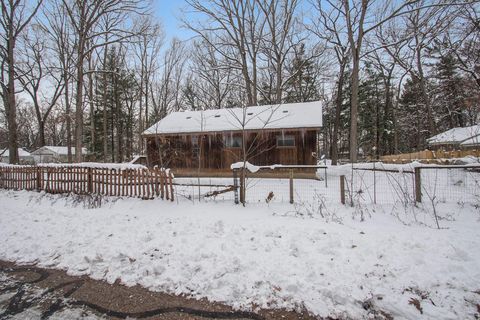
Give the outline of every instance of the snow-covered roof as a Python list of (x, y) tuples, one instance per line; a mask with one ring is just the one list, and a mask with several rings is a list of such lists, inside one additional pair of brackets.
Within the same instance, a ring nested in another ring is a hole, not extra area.
[(148, 129), (144, 131), (143, 135), (186, 133), (236, 131), (242, 130), (242, 122), (247, 130), (274, 129), (313, 128), (320, 128), (322, 125), (322, 102), (313, 102), (256, 106), (241, 108), (216, 109), (200, 111), (191, 111), (175, 112), (171, 113)]
[[(18, 151), (19, 157), (27, 157), (31, 156), (31, 154), (23, 149), (24, 148), (18, 148)], [(0, 150), (0, 157), (9, 157), (9, 150), (7, 147), (6, 149)]]
[(480, 125), (476, 125), (468, 127), (459, 127), (451, 129), (436, 135), (428, 139), (427, 140), (430, 145), (447, 144), (459, 144), (465, 141), (480, 135)]
[[(32, 152), (32, 154), (36, 155), (41, 154), (45, 151), (50, 151), (56, 154), (61, 155), (67, 155), (68, 153), (68, 148), (64, 146), (44, 146)], [(87, 154), (88, 152), (86, 148), (82, 148), (82, 154)], [(72, 155), (76, 154), (75, 153), (75, 149), (73, 146), (71, 149)]]
[(480, 145), (480, 136), (477, 136), (467, 139), (460, 144), (461, 146), (465, 147), (472, 146), (476, 146)]

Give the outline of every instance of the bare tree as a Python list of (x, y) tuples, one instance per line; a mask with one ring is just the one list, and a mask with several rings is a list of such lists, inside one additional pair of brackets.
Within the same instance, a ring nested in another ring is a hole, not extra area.
[(152, 81), (152, 101), (153, 107), (151, 120), (154, 122), (159, 120), (166, 116), (171, 111), (178, 111), (180, 107), (179, 96), (181, 93), (180, 86), (181, 88), (182, 77), (186, 61), (185, 44), (179, 40), (174, 38), (171, 42), (168, 50), (164, 54), (162, 60), (162, 74), (160, 79), (154, 84)]
[(200, 40), (193, 43), (193, 51), (191, 59), (191, 63), (192, 81), (188, 83), (185, 90), (190, 92), (186, 92), (187, 100), (191, 93), (191, 99), (197, 99), (197, 101), (189, 101), (190, 105), (195, 109), (199, 108), (206, 109), (226, 107), (226, 102), (232, 89), (232, 84), (236, 77), (235, 72), (231, 68), (227, 67), (227, 63), (221, 55), (217, 54), (215, 50), (208, 42)]
[(145, 31), (138, 34), (132, 44), (134, 53), (136, 57), (137, 71), (139, 68), (139, 102), (138, 129), (139, 151), (142, 151), (144, 147), (143, 144), (142, 134), (149, 122), (149, 109), (152, 92), (150, 90), (154, 75), (160, 67), (159, 64), (159, 55), (164, 42), (164, 34), (160, 24), (153, 22), (150, 17), (141, 17), (136, 23), (138, 29), (144, 29)]
[(220, 1), (212, 0), (205, 2), (198, 0), (186, 0), (190, 7), (195, 11), (202, 14), (207, 18), (207, 22), (203, 24), (199, 23), (195, 24), (185, 19), (182, 21), (186, 27), (194, 32), (201, 38), (212, 46), (218, 54), (222, 55), (228, 62), (228, 67), (237, 69), (241, 72), (244, 82), (244, 86), (247, 98), (245, 102), (248, 105), (256, 105), (257, 101), (258, 77), (257, 78), (258, 66), (258, 57), (265, 28), (266, 20), (260, 9), (256, 0), (252, 0), (244, 1), (240, 0), (228, 1)]
[(270, 0), (258, 0), (259, 6), (264, 14), (267, 26), (262, 44), (263, 50), (267, 57), (272, 68), (274, 77), (274, 96), (273, 103), (281, 103), (283, 98), (282, 94), (284, 85), (288, 82), (288, 77), (284, 77), (284, 68), (286, 60), (291, 51), (301, 42), (305, 39), (300, 36), (298, 20), (297, 22), (295, 15), (299, 2), (296, 0), (284, 0), (280, 1)]
[(366, 35), (376, 30), (387, 22), (397, 18), (412, 14), (417, 14), (423, 9), (456, 5), (462, 5), (459, 1), (454, 2), (441, 0), (432, 1), (425, 3), (421, 0), (414, 0), (397, 2), (393, 1), (387, 1), (380, 3), (373, 0), (351, 1), (353, 0), (325, 0), (328, 5), (327, 10), (334, 10), (338, 12), (344, 23), (346, 36), (351, 53), (352, 63), (351, 86), (350, 139), (350, 160), (356, 163), (358, 156), (358, 114), (360, 73), (361, 61), (365, 57), (364, 48), (364, 40)]
[[(33, 27), (29, 36), (25, 36), (24, 45), (26, 55), (25, 61), (22, 65), (23, 70), (22, 75), (19, 79), (23, 87), (31, 99), (35, 110), (35, 114), (38, 125), (38, 135), (37, 146), (40, 147), (46, 145), (45, 134), (45, 126), (52, 110), (56, 105), (63, 92), (65, 85), (64, 79), (61, 75), (61, 71), (55, 67), (56, 62), (48, 58), (48, 49), (45, 44), (46, 39), (42, 36), (43, 32), (39, 25)], [(43, 90), (50, 86), (51, 90)]]
[(475, 82), (480, 90), (480, 10), (480, 6), (478, 2), (467, 4), (459, 10), (455, 17), (455, 23), (452, 27), (447, 29), (443, 41), (447, 51), (455, 56), (462, 71), (468, 74)]
[(321, 39), (327, 42), (327, 46), (332, 50), (338, 64), (338, 72), (335, 96), (335, 115), (333, 131), (331, 141), (331, 153), (332, 165), (337, 165), (338, 161), (338, 153), (339, 131), (342, 105), (344, 92), (345, 72), (350, 60), (350, 49), (348, 45), (348, 41), (345, 35), (345, 25), (342, 21), (341, 12), (335, 9), (325, 9), (322, 5), (322, 1), (315, 1), (314, 6), (318, 14), (315, 18), (311, 26), (308, 26), (309, 30)]
[[(62, 0), (65, 7), (77, 41), (76, 46), (76, 58), (75, 69), (76, 73), (75, 82), (75, 158), (76, 162), (82, 162), (83, 130), (83, 103), (84, 95), (83, 90), (84, 84), (85, 68), (84, 63), (91, 52), (97, 48), (106, 46), (109, 44), (122, 41), (135, 35), (128, 30), (125, 24), (130, 14), (135, 13), (141, 13), (144, 9), (140, 0)], [(110, 23), (106, 25), (107, 29), (98, 27), (101, 20), (108, 16)], [(104, 41), (104, 34), (109, 34), (108, 40)]]
[(65, 126), (62, 131), (64, 131), (66, 139), (63, 143), (66, 143), (67, 149), (67, 159), (70, 164), (73, 160), (72, 153), (72, 127), (71, 104), (71, 80), (73, 72), (74, 60), (74, 45), (76, 41), (72, 28), (68, 21), (68, 17), (65, 5), (63, 4), (62, 0), (55, 0), (50, 7), (45, 7), (42, 19), (44, 22), (40, 24), (43, 30), (48, 36), (51, 42), (50, 51), (56, 59), (58, 67), (61, 71), (62, 81), (64, 84), (63, 96), (65, 109), (63, 119)]
[(42, 0), (35, 1), (30, 9), (27, 1), (19, 0), (0, 0), (1, 9), (0, 26), (0, 64), (1, 72), (0, 77), (1, 93), (8, 127), (9, 151), (9, 161), (14, 164), (19, 162), (18, 150), (17, 115), (16, 94), (15, 83), (18, 78), (16, 59), (16, 52), (15, 48), (19, 37), (31, 21), (41, 6)]

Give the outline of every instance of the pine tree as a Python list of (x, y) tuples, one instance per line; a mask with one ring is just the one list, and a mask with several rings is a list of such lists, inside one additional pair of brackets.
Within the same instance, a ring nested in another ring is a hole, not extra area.
[(420, 83), (416, 77), (412, 79), (407, 79), (399, 102), (399, 110), (396, 110), (398, 120), (397, 123), (398, 131), (402, 133), (399, 136), (399, 152), (407, 152), (423, 150), (425, 147), (425, 138), (426, 140), (425, 132), (427, 132), (426, 124), (427, 124), (426, 114), (421, 110), (424, 110), (424, 104), (422, 99)]
[[(117, 48), (111, 47), (107, 55), (106, 65), (102, 66), (102, 72), (96, 73), (96, 109), (94, 113), (94, 125), (97, 136), (96, 142), (91, 151), (97, 159), (107, 159), (113, 162), (121, 162), (130, 157), (133, 150), (132, 142), (135, 125), (133, 108), (138, 95), (138, 87), (133, 72), (129, 71), (123, 63), (122, 54)], [(104, 143), (107, 143), (107, 154), (105, 154)], [(91, 139), (88, 135), (86, 139)]]
[(381, 144), (383, 140), (384, 130), (384, 109), (383, 109), (385, 93), (383, 83), (378, 73), (374, 71), (370, 64), (367, 63), (366, 66), (364, 78), (361, 82), (359, 88), (359, 145), (362, 149), (365, 155), (376, 157), (381, 153), (382, 148)]
[(318, 100), (320, 98), (317, 81), (318, 75), (318, 71), (314, 63), (311, 59), (307, 59), (305, 55), (305, 47), (304, 43), (301, 43), (295, 53), (295, 55), (290, 66), (286, 68), (292, 78), (287, 82), (285, 90), (286, 94), (285, 102), (289, 103), (300, 102), (306, 102)]
[(456, 59), (450, 54), (440, 57), (435, 66), (435, 75), (436, 81), (434, 88), (435, 100), (434, 98), (435, 108), (439, 117), (439, 121), (440, 131), (457, 127), (462, 127), (466, 125), (466, 112), (465, 99), (466, 95), (462, 86), (463, 80), (459, 72)]

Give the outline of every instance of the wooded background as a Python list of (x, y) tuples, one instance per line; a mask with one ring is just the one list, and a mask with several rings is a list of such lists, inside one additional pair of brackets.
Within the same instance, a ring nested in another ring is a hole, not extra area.
[[(151, 2), (140, 0), (0, 0), (1, 9), (0, 26), (0, 147), (9, 147), (11, 163), (18, 163), (17, 146), (32, 149), (45, 145), (65, 145), (79, 150), (85, 145), (97, 161), (122, 162), (144, 151), (143, 131), (170, 112), (188, 109), (194, 110), (321, 100), (324, 104), (323, 152), (336, 163), (339, 157), (356, 161), (358, 156), (374, 156), (423, 150), (426, 146), (426, 138), (449, 128), (477, 124), (480, 105), (480, 22), (478, 1), (420, 0), (381, 1), (377, 0), (185, 0), (181, 24), (195, 36), (187, 40), (172, 38), (168, 42), (161, 23), (153, 13)], [(69, 154), (70, 161), (82, 161), (81, 151)]]

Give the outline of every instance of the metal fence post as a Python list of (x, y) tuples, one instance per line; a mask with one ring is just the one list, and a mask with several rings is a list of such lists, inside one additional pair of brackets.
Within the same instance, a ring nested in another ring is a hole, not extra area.
[(415, 172), (414, 174), (415, 176), (415, 200), (416, 202), (420, 202), (422, 201), (421, 182), (421, 168), (419, 167), (414, 168)]
[(341, 202), (344, 206), (345, 204), (345, 177), (346, 176), (342, 175), (340, 177), (340, 190)]
[(290, 203), (292, 204), (294, 203), (293, 180), (293, 169), (290, 170), (289, 188), (290, 192), (289, 191), (290, 195)]
[(374, 204), (378, 203), (376, 201), (376, 183), (377, 185), (376, 180), (376, 173), (375, 162), (373, 162), (373, 168), (374, 184)]
[(238, 193), (238, 177), (237, 170), (233, 169), (233, 173), (234, 191), (234, 202), (235, 204), (239, 204)]
[(327, 167), (324, 168), (325, 172), (325, 187), (328, 188), (328, 180), (327, 171)]

